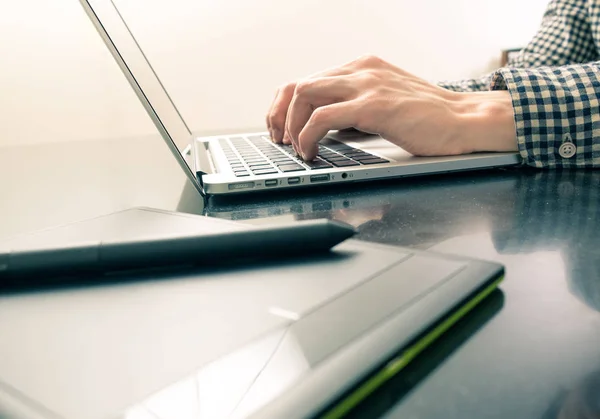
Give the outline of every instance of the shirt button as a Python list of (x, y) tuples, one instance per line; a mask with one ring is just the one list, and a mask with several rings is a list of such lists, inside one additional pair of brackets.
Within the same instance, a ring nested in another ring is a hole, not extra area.
[(559, 148), (559, 155), (564, 158), (569, 158), (573, 157), (576, 153), (576, 147), (573, 143), (569, 142), (564, 142)]

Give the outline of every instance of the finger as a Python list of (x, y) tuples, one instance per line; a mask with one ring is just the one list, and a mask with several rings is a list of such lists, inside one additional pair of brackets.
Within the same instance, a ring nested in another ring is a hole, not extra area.
[(329, 105), (333, 103), (346, 101), (354, 98), (357, 92), (356, 88), (352, 84), (352, 77), (344, 76), (333, 76), (306, 80), (298, 84), (295, 89), (294, 96), (290, 104), (286, 118), (286, 135), (289, 136), (294, 145), (298, 150), (298, 136), (302, 129), (309, 119), (315, 109), (324, 106)]
[(316, 157), (318, 150), (318, 142), (331, 130), (339, 130), (356, 126), (358, 121), (358, 116), (362, 107), (359, 101), (355, 100), (344, 102), (340, 102), (318, 108), (314, 110), (309, 119), (298, 136), (299, 143), (298, 148), (304, 160), (310, 161)]
[(292, 99), (296, 85), (296, 83), (290, 83), (278, 89), (277, 93), (267, 117), (269, 130), (273, 141), (280, 144), (283, 140), (285, 124), (285, 120), (289, 105)]
[[(292, 97), (296, 86), (296, 82), (292, 82), (278, 89), (266, 117), (267, 127), (272, 139), (277, 143), (291, 144), (291, 139), (285, 136), (285, 120)], [(309, 76), (308, 79), (348, 74), (350, 70), (348, 68), (336, 67), (315, 73)]]
[(281, 88), (277, 88), (275, 95), (270, 105), (267, 113), (265, 119), (266, 119), (266, 123), (267, 129), (271, 138), (272, 140), (273, 138), (272, 125), (271, 126), (270, 118), (273, 107), (279, 93), (280, 89)]

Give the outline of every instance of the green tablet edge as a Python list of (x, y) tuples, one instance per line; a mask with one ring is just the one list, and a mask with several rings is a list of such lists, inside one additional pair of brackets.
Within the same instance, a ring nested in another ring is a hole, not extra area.
[(384, 368), (379, 371), (323, 415), (321, 419), (337, 419), (341, 418), (348, 413), (363, 400), (378, 388), (398, 373), (442, 335), (475, 307), (497, 288), (499, 283), (505, 278), (501, 276), (475, 295), (458, 309), (451, 314), (439, 324), (420, 339), (386, 364)]

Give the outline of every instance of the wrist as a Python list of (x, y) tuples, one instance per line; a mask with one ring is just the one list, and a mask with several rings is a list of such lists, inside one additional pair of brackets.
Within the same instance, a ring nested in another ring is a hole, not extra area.
[(514, 113), (511, 96), (508, 91), (488, 91), (484, 92), (459, 93), (454, 100), (457, 124), (456, 135), (457, 142), (461, 144), (464, 153), (481, 152), (504, 152), (517, 151), (518, 149), (514, 119)]

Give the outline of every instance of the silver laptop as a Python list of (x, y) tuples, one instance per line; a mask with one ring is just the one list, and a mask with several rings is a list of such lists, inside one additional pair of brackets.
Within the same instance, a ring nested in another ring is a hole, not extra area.
[(287, 188), (294, 188), (335, 183), (364, 181), (392, 177), (400, 177), (479, 169), (520, 164), (521, 159), (518, 153), (480, 153), (461, 156), (433, 157), (415, 157), (379, 136), (348, 132), (332, 132), (321, 141), (317, 158), (311, 162), (305, 162), (296, 157), (291, 146), (277, 145), (271, 142), (267, 133), (252, 133), (198, 138), (192, 134), (128, 27), (113, 0), (79, 0), (166, 142), (184, 170), (199, 190), (207, 195), (241, 193)]

